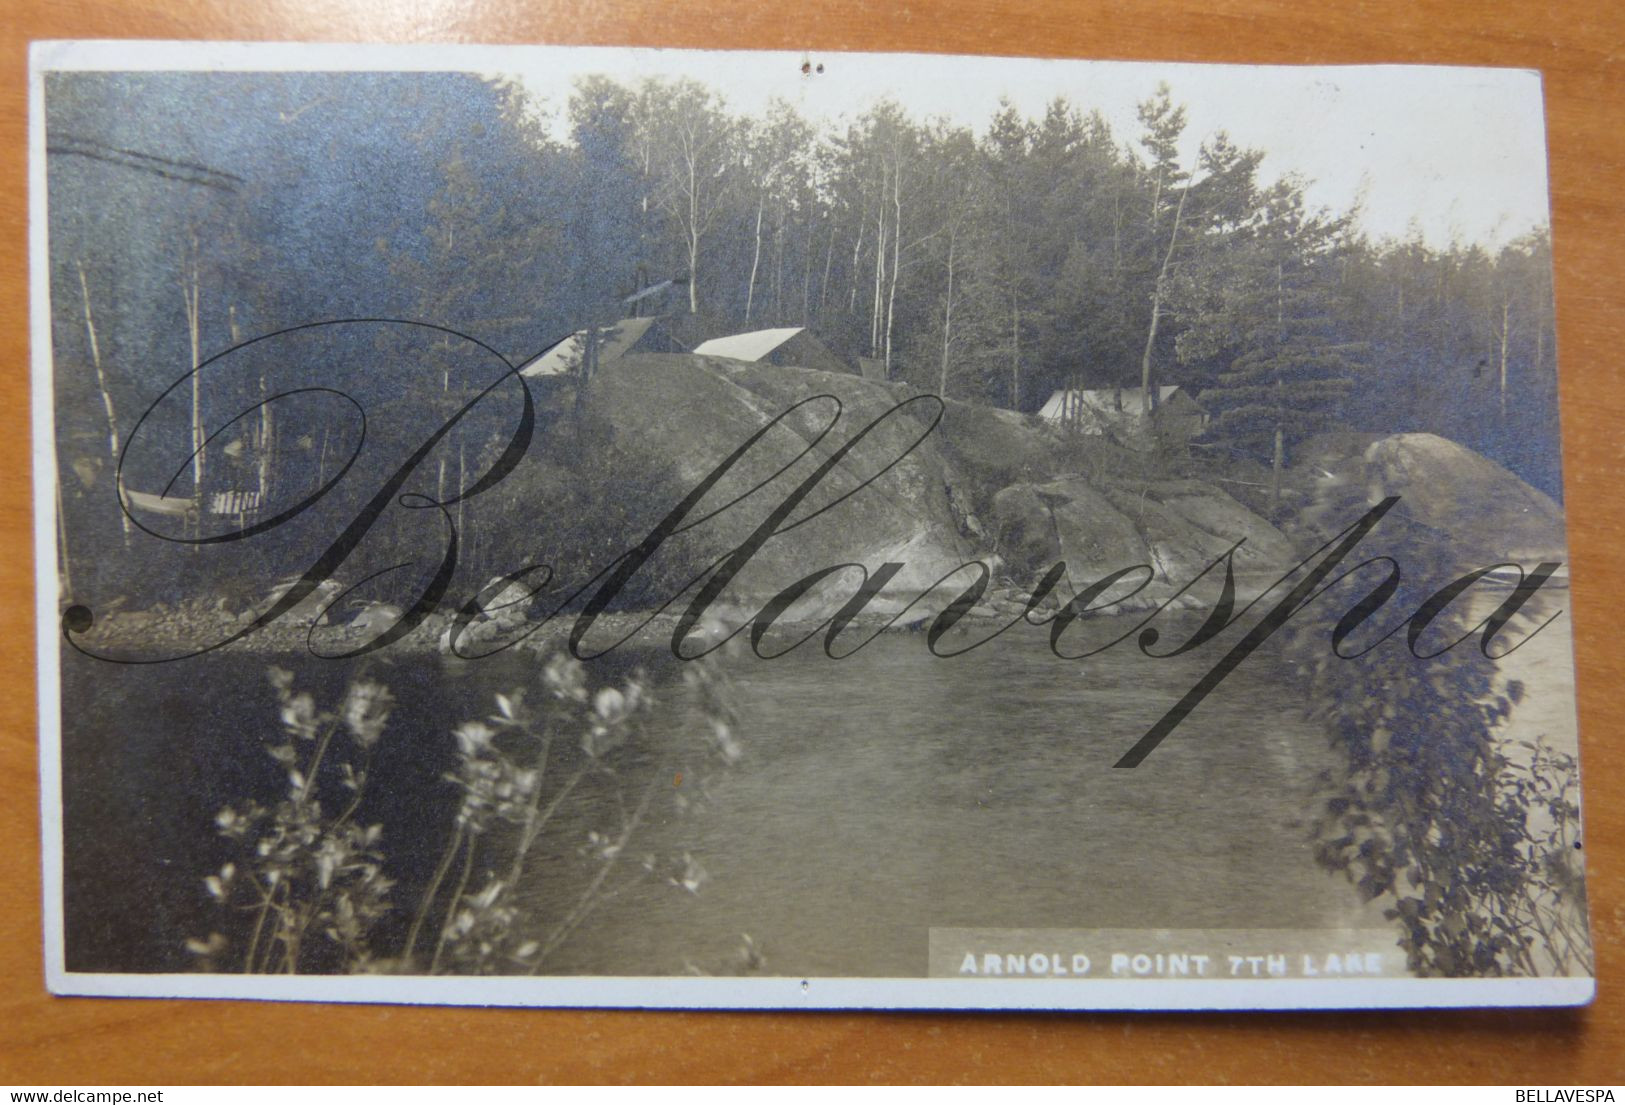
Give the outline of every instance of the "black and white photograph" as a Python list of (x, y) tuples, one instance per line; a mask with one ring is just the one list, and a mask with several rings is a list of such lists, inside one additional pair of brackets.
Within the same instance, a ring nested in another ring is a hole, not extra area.
[(41, 43), (33, 50), (31, 259), (47, 977), (55, 993), (521, 1005), (1171, 1009), (1580, 1004), (1592, 998), (1541, 78), (1531, 71), (1404, 66), (1268, 67), (864, 54), (577, 48)]

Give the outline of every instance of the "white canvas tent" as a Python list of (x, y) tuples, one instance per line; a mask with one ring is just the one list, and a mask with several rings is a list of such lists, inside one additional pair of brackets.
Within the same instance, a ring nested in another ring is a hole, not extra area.
[(1208, 420), (1205, 411), (1185, 390), (1175, 384), (1157, 388), (1155, 408), (1148, 408), (1145, 391), (1141, 388), (1067, 389), (1055, 391), (1038, 412), (1040, 419), (1073, 432), (1093, 436), (1108, 436), (1120, 439), (1147, 439), (1153, 430), (1165, 438), (1189, 440), (1202, 432)]
[[(1072, 422), (1083, 428), (1142, 417), (1147, 411), (1144, 388), (1106, 389), (1066, 389), (1054, 391), (1039, 412), (1039, 417), (1047, 421), (1059, 423)], [(1158, 405), (1167, 404), (1180, 389), (1177, 385), (1164, 385), (1155, 390)]]
[(716, 338), (703, 342), (693, 350), (694, 354), (722, 357), (743, 361), (851, 374), (853, 370), (825, 346), (804, 327), (787, 327), (761, 330)]
[[(659, 320), (653, 317), (623, 319), (608, 326), (598, 328), (596, 334), (598, 363), (603, 364), (633, 352), (671, 352), (679, 350), (677, 344), (655, 325)], [(586, 349), (587, 331), (581, 329), (521, 366), (520, 373), (527, 378), (567, 376), (579, 373)]]

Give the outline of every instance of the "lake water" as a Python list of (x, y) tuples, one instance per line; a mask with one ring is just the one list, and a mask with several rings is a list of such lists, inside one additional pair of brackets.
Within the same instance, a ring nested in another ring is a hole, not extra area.
[[(1315, 777), (1336, 762), (1321, 730), (1301, 718), (1299, 692), (1266, 645), (1133, 771), (1111, 766), (1219, 656), (1213, 647), (1177, 659), (1150, 661), (1128, 643), (1087, 661), (1057, 660), (1041, 630), (1018, 631), (953, 660), (930, 655), (923, 634), (889, 634), (851, 659), (835, 663), (811, 646), (776, 661), (732, 660), (744, 757), (706, 782), (706, 801), (681, 812), (662, 799), (628, 851), (690, 856), (708, 875), (693, 893), (660, 876), (625, 883), (547, 962), (555, 973), (657, 974), (734, 971), (747, 934), (773, 975), (923, 975), (929, 928), (1373, 928), (1386, 924), (1346, 883), (1315, 866), (1307, 830)], [(216, 810), (276, 777), (259, 743), (277, 724), (263, 659), (235, 655), (149, 669), (66, 663), (64, 748), (69, 966), (79, 970), (184, 970), (183, 940), (221, 925), (200, 879), (229, 855), (212, 828)], [(490, 711), (491, 694), (535, 681), (536, 656), (506, 654), (472, 664), (421, 656), (373, 662), (368, 675), (388, 683), (399, 702), (376, 764), (370, 820), (382, 821), (402, 904), (414, 902), (449, 825), (453, 725)], [(558, 915), (561, 895), (595, 867), (581, 851), (607, 800), (587, 790), (561, 812), (520, 894), (526, 912), (545, 924)], [(1568, 663), (1566, 624), (1514, 656), (1523, 673), (1553, 680)], [(280, 658), (325, 705), (335, 702), (352, 672), (329, 662)], [(1563, 690), (1530, 699), (1526, 724), (1572, 732), (1572, 709)], [(645, 654), (670, 703), (681, 703), (673, 661)]]

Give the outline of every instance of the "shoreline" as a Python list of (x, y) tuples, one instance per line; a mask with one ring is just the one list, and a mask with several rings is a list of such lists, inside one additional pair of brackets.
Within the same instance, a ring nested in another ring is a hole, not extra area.
[[(364, 624), (361, 618), (345, 624), (312, 625), (311, 615), (297, 610), (235, 642), (208, 648), (250, 625), (254, 614), (198, 609), (195, 603), (174, 608), (160, 605), (141, 611), (118, 611), (97, 620), (62, 647), (113, 662), (152, 662), (152, 653), (186, 652), (175, 660), (198, 654), (199, 649), (226, 654), (307, 655), (340, 660), (386, 631), (389, 624)], [(576, 624), (578, 611), (566, 611), (539, 623), (481, 618), (469, 624), (462, 639), (463, 656), (450, 651), (444, 643), (455, 616), (434, 613), (410, 633), (380, 650), (381, 654), (453, 656), (470, 661), (513, 649), (546, 652), (562, 645)], [(952, 601), (945, 593), (941, 600), (923, 604), (916, 613), (906, 608), (922, 596), (879, 596), (869, 608), (846, 624), (849, 632), (904, 634), (922, 632)], [(668, 643), (681, 618), (680, 612), (639, 610), (606, 612), (596, 617), (594, 637), (614, 639), (617, 647), (646, 647)], [(1139, 593), (1084, 615), (1087, 620), (1145, 616), (1166, 606), (1165, 613), (1177, 616), (1211, 612), (1217, 602), (1216, 585), (1175, 594), (1171, 586), (1149, 594)], [(1026, 595), (1011, 587), (991, 591), (955, 623), (959, 626), (991, 626), (1012, 623), (1026, 612)], [(779, 645), (820, 632), (838, 608), (831, 602), (810, 613), (790, 611), (775, 621), (762, 640)], [(1237, 576), (1235, 602), (1240, 610), (1276, 588), (1288, 575), (1255, 572)], [(722, 623), (738, 627), (757, 616), (720, 603)], [(1047, 621), (1063, 604), (1051, 597), (1034, 611)], [(520, 633), (527, 623), (536, 626), (522, 639), (501, 647), (500, 642)], [(1547, 588), (1568, 590), (1567, 575), (1549, 580)], [(1491, 579), (1485, 585), (1511, 593), (1508, 583)], [(697, 625), (690, 635), (706, 632)]]

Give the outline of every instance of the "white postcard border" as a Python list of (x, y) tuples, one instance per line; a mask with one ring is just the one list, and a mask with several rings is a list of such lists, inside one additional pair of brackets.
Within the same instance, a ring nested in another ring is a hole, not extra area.
[(52, 972), (51, 991), (62, 995), (289, 1000), (360, 1003), (703, 1009), (749, 1009), (1156, 1010), (1288, 1010), (1583, 1005), (1595, 996), (1595, 980), (1587, 978), (1313, 980), (1042, 980), (713, 978), (699, 977), (566, 977), (536, 978), (444, 976), (236, 976), (201, 974), (91, 974)]

